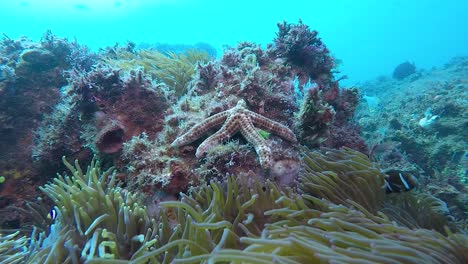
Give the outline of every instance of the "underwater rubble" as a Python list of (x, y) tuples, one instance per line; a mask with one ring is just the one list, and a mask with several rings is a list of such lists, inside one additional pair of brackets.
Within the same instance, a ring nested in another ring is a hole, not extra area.
[[(38, 43), (25, 38), (12, 40), (5, 36), (0, 43), (0, 156), (0, 263), (293, 263), (351, 262), (400, 263), (464, 263), (468, 260), (466, 215), (453, 213), (451, 199), (434, 190), (442, 183), (418, 177), (418, 186), (406, 186), (412, 178), (404, 173), (412, 169), (444, 168), (443, 161), (436, 164), (425, 152), (421, 160), (411, 159), (406, 149), (401, 162), (391, 163), (382, 150), (386, 137), (376, 139), (372, 128), (396, 123), (382, 116), (380, 104), (370, 111), (362, 101), (371, 96), (366, 87), (340, 87), (336, 61), (316, 32), (300, 21), (296, 23), (279, 22), (276, 36), (266, 48), (248, 41), (226, 48), (220, 58), (213, 57), (213, 51), (207, 45), (160, 50), (147, 44), (138, 46), (131, 42), (92, 52), (86, 47), (46, 32)], [(457, 105), (443, 111), (441, 105), (433, 104), (426, 120), (438, 119), (424, 128), (417, 123), (405, 130), (400, 127), (400, 138), (412, 137), (415, 130), (426, 133), (463, 112)], [(389, 81), (390, 85), (421, 81), (423, 76)], [(460, 127), (446, 125), (446, 137), (458, 134)], [(459, 80), (463, 80), (466, 67), (459, 62)], [(402, 169), (395, 178), (391, 176), (389, 169)], [(414, 139), (408, 140), (399, 144), (422, 144)], [(414, 110), (422, 110), (427, 104), (417, 104)], [(451, 90), (463, 89), (453, 82)]]
[(468, 215), (468, 168), (466, 164), (467, 155), (468, 103), (466, 95), (468, 87), (468, 57), (456, 57), (442, 67), (429, 70), (418, 70), (404, 79), (397, 80), (384, 76), (363, 84), (360, 88), (363, 94), (362, 103), (356, 113), (356, 119), (362, 129), (362, 134), (370, 148), (369, 156), (385, 170), (395, 169), (410, 172), (417, 177), (420, 185), (419, 192), (428, 193), (446, 202), (452, 215), (466, 224), (466, 219)]

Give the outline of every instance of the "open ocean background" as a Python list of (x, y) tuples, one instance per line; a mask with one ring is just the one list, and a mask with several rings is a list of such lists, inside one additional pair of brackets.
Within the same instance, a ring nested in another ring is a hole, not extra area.
[(157, 1), (147, 0), (37, 0), (21, 1), (5, 0), (0, 2), (0, 32), (15, 40), (22, 35), (37, 41), (46, 30), (50, 29), (55, 34), (61, 37), (76, 38), (80, 44), (85, 44), (95, 50), (99, 48), (129, 41), (150, 43), (191, 44), (206, 42), (217, 48), (221, 52), (223, 45), (234, 45), (240, 41), (251, 41), (264, 44), (271, 42), (276, 30), (276, 23), (284, 20), (294, 24), (300, 19), (312, 28), (319, 31), (319, 35), (336, 57), (342, 61), (341, 72), (349, 78), (343, 84), (354, 84), (383, 75), (390, 75), (396, 65), (405, 61), (414, 62), (418, 68), (428, 69), (442, 65), (455, 56), (468, 55), (468, 0), (426, 0), (416, 1), (398, 0), (378, 1), (374, 0), (294, 1), (269, 1), (161, 0)]

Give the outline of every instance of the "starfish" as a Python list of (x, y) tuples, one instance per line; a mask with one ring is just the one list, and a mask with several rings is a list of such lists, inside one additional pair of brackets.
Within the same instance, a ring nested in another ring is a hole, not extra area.
[(244, 100), (240, 100), (235, 107), (209, 117), (200, 123), (194, 126), (184, 134), (177, 138), (170, 146), (177, 147), (186, 145), (196, 140), (211, 129), (222, 124), (221, 128), (202, 142), (196, 150), (196, 157), (200, 158), (211, 148), (232, 137), (235, 133), (240, 132), (247, 141), (253, 145), (256, 152), (259, 157), (260, 163), (263, 168), (267, 169), (272, 166), (273, 159), (270, 147), (257, 130), (255, 126), (275, 134), (293, 143), (297, 142), (295, 135), (290, 129), (282, 124), (267, 118), (261, 115), (251, 111), (245, 108), (246, 104)]

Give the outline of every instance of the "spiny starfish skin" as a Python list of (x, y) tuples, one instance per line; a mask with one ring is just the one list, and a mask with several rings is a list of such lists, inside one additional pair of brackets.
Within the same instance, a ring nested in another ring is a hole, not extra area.
[(211, 129), (216, 126), (223, 124), (221, 128), (216, 132), (203, 141), (197, 149), (195, 156), (199, 158), (211, 148), (221, 143), (225, 140), (230, 138), (238, 131), (243, 135), (245, 139), (253, 145), (263, 168), (271, 168), (273, 160), (270, 148), (263, 137), (259, 133), (254, 125), (277, 135), (295, 144), (297, 140), (293, 132), (287, 127), (275, 121), (269, 119), (254, 112), (250, 111), (245, 108), (245, 102), (241, 99), (234, 108), (221, 112), (210, 117), (195, 126), (174, 141), (170, 146), (177, 147), (182, 146), (190, 143), (196, 140)]

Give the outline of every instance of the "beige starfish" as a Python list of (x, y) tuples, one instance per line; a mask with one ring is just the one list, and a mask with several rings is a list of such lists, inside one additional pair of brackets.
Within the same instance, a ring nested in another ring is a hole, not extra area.
[(223, 141), (233, 136), (236, 132), (240, 132), (248, 142), (253, 145), (263, 168), (267, 169), (271, 167), (273, 160), (270, 148), (263, 137), (259, 133), (254, 125), (277, 135), (293, 143), (297, 142), (295, 135), (289, 128), (281, 124), (256, 113), (246, 109), (244, 100), (240, 100), (234, 108), (221, 112), (210, 117), (193, 127), (174, 141), (170, 146), (177, 147), (182, 146), (190, 143), (196, 140), (211, 129), (216, 126), (223, 124), (221, 128), (201, 143), (197, 149), (196, 153), (196, 157), (200, 158), (209, 149), (219, 144)]

